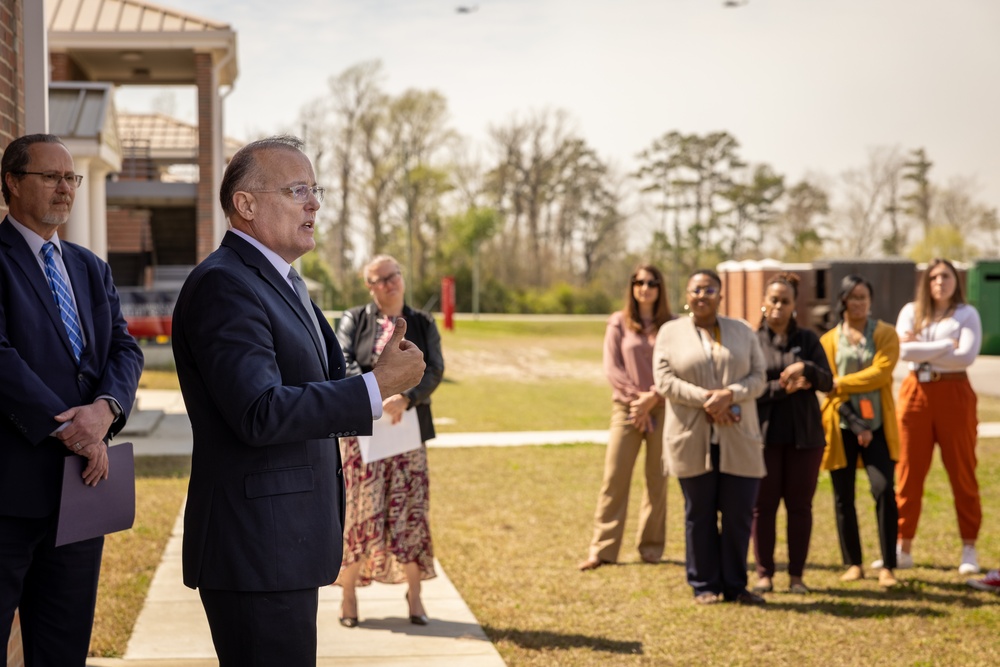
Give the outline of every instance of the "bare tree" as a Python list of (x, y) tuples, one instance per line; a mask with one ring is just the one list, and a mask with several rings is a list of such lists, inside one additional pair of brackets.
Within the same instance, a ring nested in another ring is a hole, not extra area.
[[(845, 171), (841, 177), (844, 202), (838, 209), (838, 217), (840, 221), (840, 238), (835, 239), (844, 255), (855, 257), (871, 257), (905, 242), (905, 235), (894, 212), (898, 204), (898, 196), (903, 164), (898, 147), (876, 147), (868, 149), (868, 159), (865, 167)], [(889, 229), (885, 230), (887, 217), (889, 221)]]
[(438, 208), (441, 196), (451, 188), (450, 177), (441, 157), (449, 144), (457, 139), (457, 134), (448, 125), (447, 101), (438, 91), (421, 91), (412, 89), (391, 100), (387, 119), (396, 142), (400, 172), (398, 190), (402, 207), (402, 227), (411, 282), (418, 283), (427, 276), (427, 264), (434, 249), (441, 229), (441, 217)]
[(373, 255), (385, 252), (387, 235), (386, 224), (387, 211), (398, 189), (397, 175), (400, 168), (396, 137), (388, 121), (388, 96), (382, 95), (377, 103), (359, 117), (360, 145), (363, 167), (358, 181), (356, 194), (365, 212), (368, 241)]
[(563, 270), (571, 274), (579, 274), (585, 284), (592, 282), (602, 264), (623, 251), (622, 230), (625, 218), (621, 211), (621, 181), (583, 140), (571, 139), (566, 142), (553, 205), (555, 219), (553, 240), (557, 259)]
[(332, 171), (336, 175), (337, 183), (335, 220), (325, 258), (332, 268), (336, 280), (342, 284), (350, 278), (351, 256), (352, 203), (355, 197), (356, 182), (360, 159), (362, 134), (361, 120), (372, 112), (383, 96), (379, 88), (380, 81), (383, 77), (381, 61), (373, 60), (356, 64), (329, 80), (331, 107), (330, 111), (333, 119), (331, 150)]
[(778, 226), (782, 233), (775, 235), (781, 239), (783, 248), (782, 259), (791, 262), (809, 262), (820, 256), (823, 247), (825, 218), (830, 211), (828, 194), (823, 187), (807, 179), (803, 179), (786, 191), (784, 210), (778, 218)]
[(522, 242), (527, 244), (527, 256), (521, 266), (524, 278), (531, 284), (537, 286), (544, 284), (547, 270), (550, 266), (546, 259), (553, 220), (552, 206), (558, 187), (558, 176), (572, 137), (568, 129), (568, 115), (561, 111), (542, 111), (523, 121), (513, 118), (504, 126), (490, 127), (489, 134), (498, 159), (488, 178), (488, 184), (496, 199), (496, 207), (509, 225), (503, 250), (508, 258), (518, 257)]
[(929, 234), (931, 223), (931, 212), (933, 200), (932, 188), (928, 175), (933, 163), (929, 161), (923, 148), (919, 148), (910, 152), (910, 157), (904, 164), (903, 179), (911, 185), (911, 190), (900, 198), (905, 204), (904, 212), (920, 224), (925, 237)]
[(988, 221), (989, 208), (976, 199), (979, 189), (978, 183), (974, 177), (956, 176), (950, 179), (947, 186), (936, 189), (934, 206), (931, 211), (932, 224), (949, 226), (968, 238), (985, 229), (984, 221)]

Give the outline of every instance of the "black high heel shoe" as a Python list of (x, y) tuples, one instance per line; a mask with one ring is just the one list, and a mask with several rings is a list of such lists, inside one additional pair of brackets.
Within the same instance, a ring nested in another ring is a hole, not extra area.
[[(429, 620), (428, 616), (424, 615), (410, 615), (409, 617), (410, 623), (416, 625), (425, 626), (429, 624)], [(403, 595), (409, 608), (409, 595), (408, 591)]]
[[(346, 628), (354, 628), (359, 625), (359, 621), (358, 616), (351, 617), (342, 615), (338, 618), (340, 625)], [(355, 601), (355, 612), (357, 615), (357, 604)], [(343, 615), (343, 606), (341, 612)]]

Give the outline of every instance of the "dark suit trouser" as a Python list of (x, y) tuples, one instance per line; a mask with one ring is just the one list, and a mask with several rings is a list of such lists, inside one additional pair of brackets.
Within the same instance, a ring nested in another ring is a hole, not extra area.
[(891, 569), (896, 568), (896, 548), (898, 525), (898, 515), (894, 487), (894, 474), (895, 462), (891, 460), (883, 429), (873, 430), (873, 439), (867, 447), (861, 447), (852, 431), (841, 429), (847, 463), (845, 468), (831, 471), (837, 526), (844, 565), (862, 565), (862, 550), (855, 504), (856, 465), (859, 454), (864, 464), (869, 478), (871, 492), (875, 501), (880, 545), (884, 567)]
[(221, 667), (315, 667), (317, 658), (317, 633), (318, 589), (271, 592), (245, 592), (198, 589), (208, 618), (214, 644)]
[(55, 548), (55, 517), (27, 518), (0, 516), (0, 635), (6, 637), (12, 624), (15, 607), (20, 609), (21, 631), (26, 667), (84, 667), (89, 649), (104, 539), (100, 537)]
[[(696, 596), (705, 592), (721, 594), (728, 600), (732, 600), (747, 589), (747, 555), (750, 539), (753, 509), (759, 486), (760, 479), (737, 476), (719, 472), (719, 446), (711, 445), (712, 470), (699, 476), (679, 479), (685, 501), (686, 555), (687, 579)], [(721, 513), (721, 531), (718, 523)]]

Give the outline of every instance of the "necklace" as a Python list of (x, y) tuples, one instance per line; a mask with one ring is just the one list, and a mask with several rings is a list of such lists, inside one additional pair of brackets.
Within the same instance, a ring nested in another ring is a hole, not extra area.
[(938, 313), (937, 309), (934, 309), (932, 322), (939, 322), (945, 319), (950, 316), (953, 312), (954, 308), (950, 303), (947, 308), (942, 312)]

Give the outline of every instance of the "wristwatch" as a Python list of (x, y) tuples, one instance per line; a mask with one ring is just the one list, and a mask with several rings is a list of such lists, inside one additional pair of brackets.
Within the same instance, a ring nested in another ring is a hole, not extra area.
[(104, 400), (106, 400), (109, 405), (114, 417), (114, 421), (116, 421), (122, 416), (123, 412), (117, 401), (111, 398), (105, 397)]

